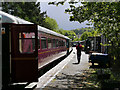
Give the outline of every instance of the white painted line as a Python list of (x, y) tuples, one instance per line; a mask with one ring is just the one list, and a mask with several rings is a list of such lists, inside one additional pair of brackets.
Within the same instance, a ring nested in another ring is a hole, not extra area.
[(24, 88), (32, 88), (36, 86), (38, 84), (36, 83), (32, 83), (27, 86)]

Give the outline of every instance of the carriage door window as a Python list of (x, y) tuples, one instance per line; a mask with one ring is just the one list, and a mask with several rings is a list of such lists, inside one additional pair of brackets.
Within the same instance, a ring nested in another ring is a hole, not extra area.
[(46, 49), (47, 47), (46, 42), (46, 38), (45, 37), (41, 37), (41, 47), (42, 49)]
[(28, 33), (26, 32), (22, 32), (20, 33), (19, 34), (19, 52), (22, 53), (33, 53), (35, 50), (35, 33), (30, 33), (32, 32)]

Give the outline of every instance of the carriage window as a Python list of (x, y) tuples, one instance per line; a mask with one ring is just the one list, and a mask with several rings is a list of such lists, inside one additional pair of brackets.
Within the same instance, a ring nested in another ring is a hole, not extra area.
[(33, 35), (36, 35), (32, 32), (33, 33), (29, 32), (31, 33), (22, 32), (20, 33), (19, 34), (19, 52), (22, 53), (33, 53), (35, 49), (35, 36)]
[(63, 42), (63, 46), (66, 46), (66, 42), (64, 40)]
[(50, 38), (48, 38), (48, 48), (52, 48), (52, 43)]
[(53, 48), (57, 47), (56, 46), (56, 40), (55, 39), (51, 40), (53, 41)]
[(46, 42), (46, 38), (45, 37), (41, 37), (41, 47), (42, 49), (46, 49), (47, 47)]
[(63, 44), (60, 46), (64, 46), (64, 42), (62, 41), (61, 43)]
[(62, 41), (60, 39), (59, 41), (59, 47), (63, 46), (62, 45)]
[(59, 43), (57, 42), (59, 42), (57, 38), (56, 40), (56, 47), (60, 46), (59, 45)]

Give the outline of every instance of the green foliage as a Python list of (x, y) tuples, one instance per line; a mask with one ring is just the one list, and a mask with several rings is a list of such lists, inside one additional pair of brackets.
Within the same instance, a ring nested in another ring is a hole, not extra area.
[(87, 36), (95, 36), (99, 33), (93, 29), (95, 28), (89, 27), (87, 28), (83, 28), (72, 30), (73, 31), (77, 34), (75, 35), (79, 35), (82, 34), (80, 38), (73, 39), (75, 40), (73, 41), (85, 40), (89, 37)]
[(80, 41), (80, 40), (77, 36), (76, 39), (75, 37), (73, 41)]
[(73, 40), (77, 37), (74, 31), (64, 30), (63, 29), (59, 29), (55, 31), (66, 36)]
[[(88, 34), (88, 36), (90, 35), (94, 35), (94, 36), (98, 33), (99, 33), (105, 36), (109, 42), (110, 45), (111, 43), (111, 47), (109, 47), (109, 52), (108, 52), (112, 60), (113, 60), (114, 66), (119, 66), (116, 68), (120, 68), (120, 2), (81, 2), (83, 4), (76, 7), (77, 6), (74, 6), (75, 3), (78, 3), (79, 5), (79, 2), (75, 2), (74, 0), (72, 2), (72, 0), (68, 3), (70, 4), (70, 8), (66, 9), (65, 12), (71, 15), (69, 20), (72, 21), (77, 21), (81, 23), (87, 20), (88, 21), (93, 23), (95, 28), (96, 31), (97, 29), (97, 32), (90, 32), (93, 34), (91, 34), (88, 32), (83, 33), (82, 37), (81, 35), (81, 40), (86, 39)], [(57, 4), (55, 1), (54, 4)], [(72, 3), (73, 5), (71, 5)], [(78, 33), (77, 31), (76, 33)]]
[[(47, 17), (46, 12), (40, 13), (41, 12), (40, 8), (40, 4), (39, 1), (36, 5), (36, 2), (3, 2), (2, 5), (2, 11), (3, 11), (5, 12), (21, 18), (34, 23), (40, 25), (49, 29), (55, 31), (59, 33), (67, 36), (73, 40), (75, 35), (76, 38), (76, 34), (72, 31), (69, 31), (61, 29), (58, 28), (58, 24), (57, 24), (56, 20), (53, 19), (49, 17)], [(60, 3), (58, 4), (63, 4), (64, 2)]]
[(83, 40), (85, 40), (90, 36), (94, 37), (98, 35), (98, 32), (97, 31), (93, 31), (89, 32), (87, 31), (83, 33), (80, 38), (81, 42)]
[(117, 65), (118, 67), (117, 63), (120, 63), (120, 58), (119, 60), (120, 56), (119, 54), (120, 52), (120, 21), (119, 23), (120, 19), (120, 2), (85, 2), (84, 1), (83, 6), (76, 7), (73, 9), (74, 8), (68, 9), (68, 13), (70, 13), (71, 12), (73, 16), (70, 17), (70, 20), (73, 21), (79, 21), (80, 23), (87, 20), (90, 22), (93, 22), (94, 24), (95, 29), (99, 31), (99, 33), (103, 34), (104, 35), (105, 35), (112, 45), (109, 49), (109, 52), (108, 52), (111, 56), (112, 57), (114, 58), (112, 59), (116, 61), (115, 66)]
[(94, 31), (95, 30), (91, 27), (87, 27), (89, 28), (83, 28), (71, 30), (73, 31), (77, 34), (75, 35), (82, 34), (87, 31), (90, 32)]
[(81, 35), (80, 40), (86, 40), (90, 35), (91, 37), (91, 33), (87, 31), (85, 32)]
[(59, 4), (64, 5), (64, 4), (66, 0), (64, 0), (59, 2), (53, 1), (55, 2), (49, 2), (48, 5), (52, 5), (50, 4), (58, 6)]
[(58, 29), (58, 25), (55, 19), (49, 18), (51, 17), (47, 17), (46, 16), (45, 21), (43, 26), (51, 30), (53, 30)]
[[(99, 32), (103, 34), (110, 39), (113, 39), (113, 37), (118, 38), (119, 37), (115, 37), (119, 35), (117, 34), (120, 33), (119, 28), (120, 30), (120, 23), (119, 25), (120, 17), (120, 11), (119, 6), (120, 8), (120, 2), (116, 2), (118, 3), (114, 2), (110, 3), (111, 2), (86, 2), (82, 3), (84, 5), (82, 6), (75, 7), (70, 9), (70, 8), (65, 11), (72, 14), (72, 16), (70, 18), (71, 21), (79, 21), (80, 23), (86, 21), (86, 20), (90, 22), (93, 22), (94, 24), (95, 29), (98, 30), (99, 30)], [(110, 37), (111, 35), (112, 37)]]
[(75, 32), (67, 30), (59, 29), (55, 29), (57, 30), (53, 30), (56, 32), (64, 35), (68, 37), (73, 40), (77, 37), (75, 33)]
[(2, 5), (2, 11), (4, 11), (5, 12), (21, 18), (34, 23), (39, 25), (43, 26), (43, 22), (46, 16), (46, 12), (40, 13), (41, 12), (40, 8), (40, 4), (39, 1), (36, 5), (36, 2), (3, 2)]
[[(82, 2), (83, 5), (76, 7), (71, 7), (65, 10), (67, 13), (71, 13), (73, 15), (71, 16), (70, 17), (70, 21), (77, 21), (81, 23), (82, 22), (86, 21), (86, 20), (90, 22), (94, 23), (94, 26), (97, 31), (102, 34), (106, 37), (107, 37), (107, 41), (108, 39), (112, 45), (109, 49), (109, 52), (108, 52), (115, 61), (117, 61), (115, 65), (118, 63), (120, 63), (120, 53), (119, 55), (120, 51), (120, 21), (119, 23), (120, 19), (120, 2)], [(87, 33), (84, 33), (83, 36), (86, 37), (88, 35), (88, 31)], [(80, 37), (82, 38), (80, 39), (86, 39), (84, 38)], [(120, 65), (118, 65), (116, 66), (120, 66)]]

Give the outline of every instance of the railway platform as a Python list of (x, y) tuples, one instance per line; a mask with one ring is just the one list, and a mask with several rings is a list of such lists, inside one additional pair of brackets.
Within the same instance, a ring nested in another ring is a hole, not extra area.
[[(53, 68), (46, 73), (46, 74), (39, 78), (39, 83), (38, 81), (37, 86), (34, 90), (61, 90), (65, 89), (67, 90), (72, 89), (76, 89), (74, 90), (82, 88), (85, 86), (85, 83), (91, 84), (86, 81), (87, 77), (89, 77), (89, 71), (93, 72), (92, 71), (92, 69), (89, 69), (89, 63), (88, 61), (89, 55), (84, 53), (85, 52), (82, 52), (81, 59), (80, 63), (78, 65), (77, 63), (77, 59), (76, 50), (74, 47), (73, 50), (70, 55), (66, 58)], [(97, 87), (96, 85), (95, 87)]]
[[(57, 65), (46, 73), (41, 77), (39, 78), (39, 82), (37, 83), (37, 87), (33, 90), (120, 90), (120, 82), (117, 77), (112, 74), (110, 68), (93, 68), (89, 67), (93, 64), (91, 63), (89, 63), (89, 54), (84, 54), (86, 53), (82, 52), (81, 59), (80, 63), (78, 65), (77, 60), (76, 50), (74, 47), (73, 50), (68, 57), (63, 60)], [(96, 66), (100, 64), (95, 63), (96, 65)], [(114, 79), (117, 78), (116, 80)]]

